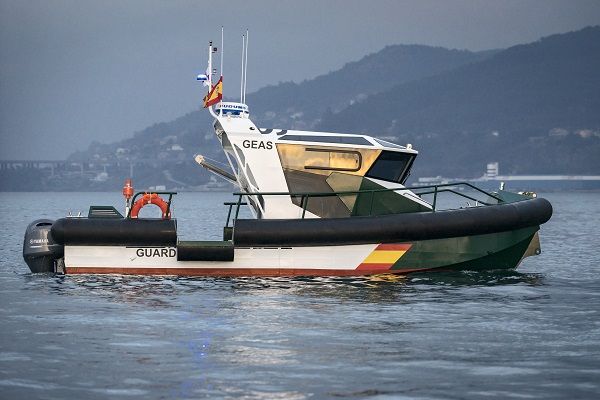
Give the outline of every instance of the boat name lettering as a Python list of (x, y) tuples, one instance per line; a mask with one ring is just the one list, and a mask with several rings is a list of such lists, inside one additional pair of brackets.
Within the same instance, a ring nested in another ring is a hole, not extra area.
[(255, 140), (244, 140), (243, 143), (243, 147), (245, 148), (260, 149), (267, 149), (269, 150), (273, 148), (273, 145), (271, 141), (266, 141), (266, 142)]
[(176, 250), (173, 248), (139, 248), (135, 251), (138, 257), (176, 257)]
[(44, 239), (30, 239), (29, 242), (31, 244), (44, 244), (49, 242), (50, 241), (46, 238), (42, 238)]

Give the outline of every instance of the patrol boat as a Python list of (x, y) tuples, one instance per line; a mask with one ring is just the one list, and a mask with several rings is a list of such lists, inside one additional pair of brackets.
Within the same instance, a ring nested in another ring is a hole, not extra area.
[[(124, 215), (111, 206), (91, 206), (87, 216), (35, 221), (27, 227), (22, 253), (32, 272), (54, 272), (70, 274), (133, 274), (223, 276), (349, 276), (387, 273), (404, 274), (420, 271), (502, 269), (516, 268), (526, 256), (541, 254), (538, 230), (552, 215), (552, 204), (532, 193), (519, 194), (502, 190), (486, 192), (467, 182), (425, 186), (411, 190), (404, 186), (418, 153), (411, 145), (402, 146), (367, 135), (260, 128), (252, 121), (243, 94), (239, 103), (223, 102), (221, 93), (222, 78), (213, 86), (211, 59), (214, 50), (209, 44), (208, 94), (204, 102), (214, 118), (213, 126), (231, 171), (212, 164), (200, 155), (195, 158), (199, 164), (239, 187), (231, 202), (224, 203), (229, 209), (221, 241), (183, 241), (178, 239), (176, 221), (171, 210), (175, 192), (134, 192), (130, 181), (123, 190), (127, 205)], [(447, 209), (439, 206), (440, 195), (452, 195), (469, 202), (467, 207)], [(139, 218), (139, 210), (150, 203), (161, 208), (161, 218)], [(239, 218), (240, 207), (248, 206), (254, 218)]]

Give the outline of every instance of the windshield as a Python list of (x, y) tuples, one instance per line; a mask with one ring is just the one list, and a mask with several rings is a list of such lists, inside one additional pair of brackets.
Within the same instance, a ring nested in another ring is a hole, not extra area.
[(409, 174), (415, 155), (410, 153), (387, 151), (382, 151), (382, 152), (366, 174), (367, 177), (400, 183), (404, 184)]

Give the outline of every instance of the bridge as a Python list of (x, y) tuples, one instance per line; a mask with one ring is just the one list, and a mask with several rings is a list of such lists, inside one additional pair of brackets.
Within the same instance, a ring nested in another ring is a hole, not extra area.
[(31, 168), (35, 169), (50, 168), (64, 167), (71, 162), (63, 160), (0, 160), (0, 170), (15, 169)]
[(133, 178), (135, 169), (149, 166), (161, 168), (168, 166), (175, 162), (181, 162), (181, 160), (172, 160), (166, 159), (162, 160), (150, 159), (140, 159), (130, 160), (126, 159), (105, 161), (95, 160), (78, 161), (72, 160), (30, 160), (16, 159), (14, 160), (0, 160), (0, 172), (10, 173), (11, 171), (15, 173), (22, 172), (29, 170), (42, 172), (46, 175), (53, 177), (57, 175), (70, 174), (96, 174), (102, 172), (106, 173), (116, 169), (120, 170), (125, 169), (129, 169), (129, 176)]

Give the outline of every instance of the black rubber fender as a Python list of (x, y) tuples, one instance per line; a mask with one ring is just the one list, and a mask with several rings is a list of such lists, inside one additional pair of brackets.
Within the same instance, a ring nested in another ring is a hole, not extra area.
[(177, 242), (176, 219), (139, 219), (61, 218), (52, 225), (51, 232), (52, 236), (56, 242), (62, 245), (67, 245), (142, 246), (175, 246)]
[(321, 219), (263, 219), (259, 220), (239, 219), (235, 221), (233, 239), (235, 247), (270, 246), (310, 246), (345, 245), (375, 243), (388, 243), (446, 238), (495, 233), (542, 225), (549, 220), (552, 214), (552, 205), (544, 198), (535, 198), (512, 203), (433, 212), (424, 212), (361, 217)]
[(180, 241), (177, 245), (177, 261), (234, 261), (234, 247), (232, 242), (228, 241)]

